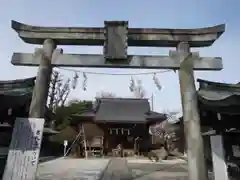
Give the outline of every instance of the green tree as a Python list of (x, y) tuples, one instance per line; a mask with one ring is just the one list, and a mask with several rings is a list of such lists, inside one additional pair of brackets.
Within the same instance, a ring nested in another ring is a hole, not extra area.
[(71, 116), (75, 114), (80, 114), (88, 109), (90, 109), (92, 106), (92, 102), (90, 101), (85, 101), (71, 100), (67, 105), (63, 106), (57, 107), (55, 113), (56, 126), (58, 130), (60, 130), (64, 128), (69, 125), (72, 119)]
[[(88, 109), (90, 109), (92, 106), (92, 102), (90, 101), (84, 101), (72, 100), (74, 101), (70, 101), (67, 105), (57, 107), (55, 113), (55, 122), (56, 128), (59, 132), (59, 133), (50, 137), (49, 141), (53, 143), (51, 144), (57, 144), (58, 150), (54, 150), (62, 152), (63, 142), (65, 140), (67, 140), (69, 142), (69, 146), (74, 141), (78, 133), (77, 129), (73, 126), (71, 124), (72, 119), (72, 115), (76, 114), (80, 114)], [(77, 154), (77, 149), (75, 148), (79, 145), (75, 144), (74, 145), (71, 149), (71, 154)]]

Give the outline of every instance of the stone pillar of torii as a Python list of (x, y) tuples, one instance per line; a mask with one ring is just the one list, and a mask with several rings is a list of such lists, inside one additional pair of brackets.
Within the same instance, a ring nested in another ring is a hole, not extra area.
[[(24, 42), (32, 44), (42, 44), (43, 48), (38, 49), (33, 53), (14, 53), (12, 59), (12, 64), (22, 66), (38, 66), (39, 68), (30, 110), (30, 117), (43, 118), (52, 67), (60, 66), (69, 67), (85, 67), (108, 68), (123, 68), (154, 69), (169, 69), (178, 70), (184, 121), (185, 135), (187, 146), (189, 177), (190, 180), (207, 180), (207, 173), (204, 160), (203, 143), (200, 128), (200, 120), (197, 103), (197, 95), (194, 78), (194, 70), (212, 71), (223, 69), (221, 57), (200, 57), (199, 53), (190, 51), (190, 47), (204, 47), (211, 46), (221, 35), (225, 30), (225, 25), (196, 29), (172, 29), (128, 28), (128, 21), (104, 21), (105, 27), (91, 27), (87, 28), (81, 27), (43, 27), (26, 25), (12, 20), (12, 27)], [(162, 56), (128, 55), (127, 50), (128, 46), (149, 47), (175, 47), (177, 51), (170, 51), (169, 56)], [(64, 54), (62, 49), (56, 49), (57, 45), (84, 45), (89, 46), (100, 45), (104, 47), (103, 54), (96, 55), (88, 54)], [(222, 173), (220, 169), (218, 173)]]

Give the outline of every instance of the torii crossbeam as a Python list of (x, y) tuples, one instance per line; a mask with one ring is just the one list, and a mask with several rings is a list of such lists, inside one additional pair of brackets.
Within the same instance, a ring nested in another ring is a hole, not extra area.
[(204, 47), (212, 45), (216, 39), (218, 39), (225, 30), (225, 25), (223, 24), (211, 27), (195, 29), (177, 29), (143, 28), (128, 28), (128, 22), (124, 21), (105, 21), (105, 27), (51, 27), (33, 26), (20, 23), (16, 21), (12, 21), (12, 28), (17, 32), (19, 36), (24, 42), (32, 44), (42, 44), (47, 39), (54, 39), (56, 44), (61, 45), (85, 45), (89, 46), (93, 45), (98, 46), (102, 46), (106, 41), (106, 27), (120, 25), (125, 29), (125, 32), (121, 32), (126, 34), (126, 41), (128, 46), (155, 47), (175, 47), (180, 43), (178, 42), (187, 41), (191, 47)]
[[(76, 54), (62, 54), (62, 49), (55, 49), (52, 58), (51, 65), (57, 67), (82, 67), (105, 68), (133, 68), (144, 69), (142, 68), (151, 69), (173, 69), (175, 70), (180, 68), (180, 62), (174, 52), (170, 52), (170, 56), (145, 56), (141, 55), (137, 56), (138, 55), (129, 56), (125, 59), (120, 60), (116, 61), (105, 59), (106, 58), (102, 55)], [(191, 57), (194, 62), (193, 70), (220, 70), (223, 68), (222, 61), (221, 57), (199, 57), (198, 53), (192, 53), (192, 57)], [(12, 57), (12, 65), (29, 66), (39, 66), (43, 55), (41, 49), (37, 49), (34, 54), (28, 53), (14, 53)]]

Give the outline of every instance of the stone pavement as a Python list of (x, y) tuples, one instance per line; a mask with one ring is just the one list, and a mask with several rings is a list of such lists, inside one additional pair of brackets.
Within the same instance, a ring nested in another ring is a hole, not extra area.
[(155, 163), (151, 162), (150, 160), (144, 159), (133, 159), (135, 158), (129, 159), (130, 158), (123, 159), (117, 158), (111, 160), (106, 170), (102, 179), (103, 180), (188, 180), (187, 164), (186, 161), (178, 160), (163, 161)]
[(37, 180), (101, 180), (163, 180), (188, 180), (187, 164), (185, 161), (177, 160), (162, 161), (160, 162), (154, 163), (149, 160), (134, 159), (122, 158), (112, 158), (111, 160), (105, 159), (90, 159), (86, 160), (82, 159), (61, 158), (59, 159), (39, 164), (37, 176)]
[[(132, 160), (128, 160), (128, 166), (130, 170), (131, 168), (133, 180), (188, 180), (188, 166), (186, 161), (180, 159), (178, 160), (168, 160), (162, 161), (155, 163), (145, 160), (136, 160), (130, 159)], [(214, 180), (212, 172), (208, 172), (209, 180)]]
[(55, 160), (39, 164), (38, 169), (37, 176), (37, 180), (90, 180), (96, 180), (100, 179), (110, 160), (106, 159), (87, 159), (89, 160), (82, 159), (64, 158), (60, 158)]
[(156, 162), (151, 161), (147, 158), (127, 158), (128, 163), (132, 163), (147, 164), (186, 164), (187, 161), (182, 159), (165, 160), (163, 160)]
[(146, 163), (133, 163), (129, 162), (128, 165), (129, 167), (132, 171), (133, 180), (188, 180), (187, 164), (186, 163), (165, 163), (161, 162), (157, 163), (150, 163), (152, 162)]
[(103, 175), (102, 180), (132, 180), (132, 173), (130, 168), (129, 170), (128, 164), (126, 159), (122, 158), (112, 158), (106, 170)]

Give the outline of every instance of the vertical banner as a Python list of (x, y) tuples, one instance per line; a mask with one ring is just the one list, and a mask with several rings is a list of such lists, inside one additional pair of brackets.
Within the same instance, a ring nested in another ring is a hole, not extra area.
[(13, 130), (11, 143), (9, 149), (7, 161), (3, 177), (3, 180), (35, 180), (36, 175), (39, 156), (40, 151), (43, 132), (44, 124), (44, 118), (16, 118), (15, 124)]

